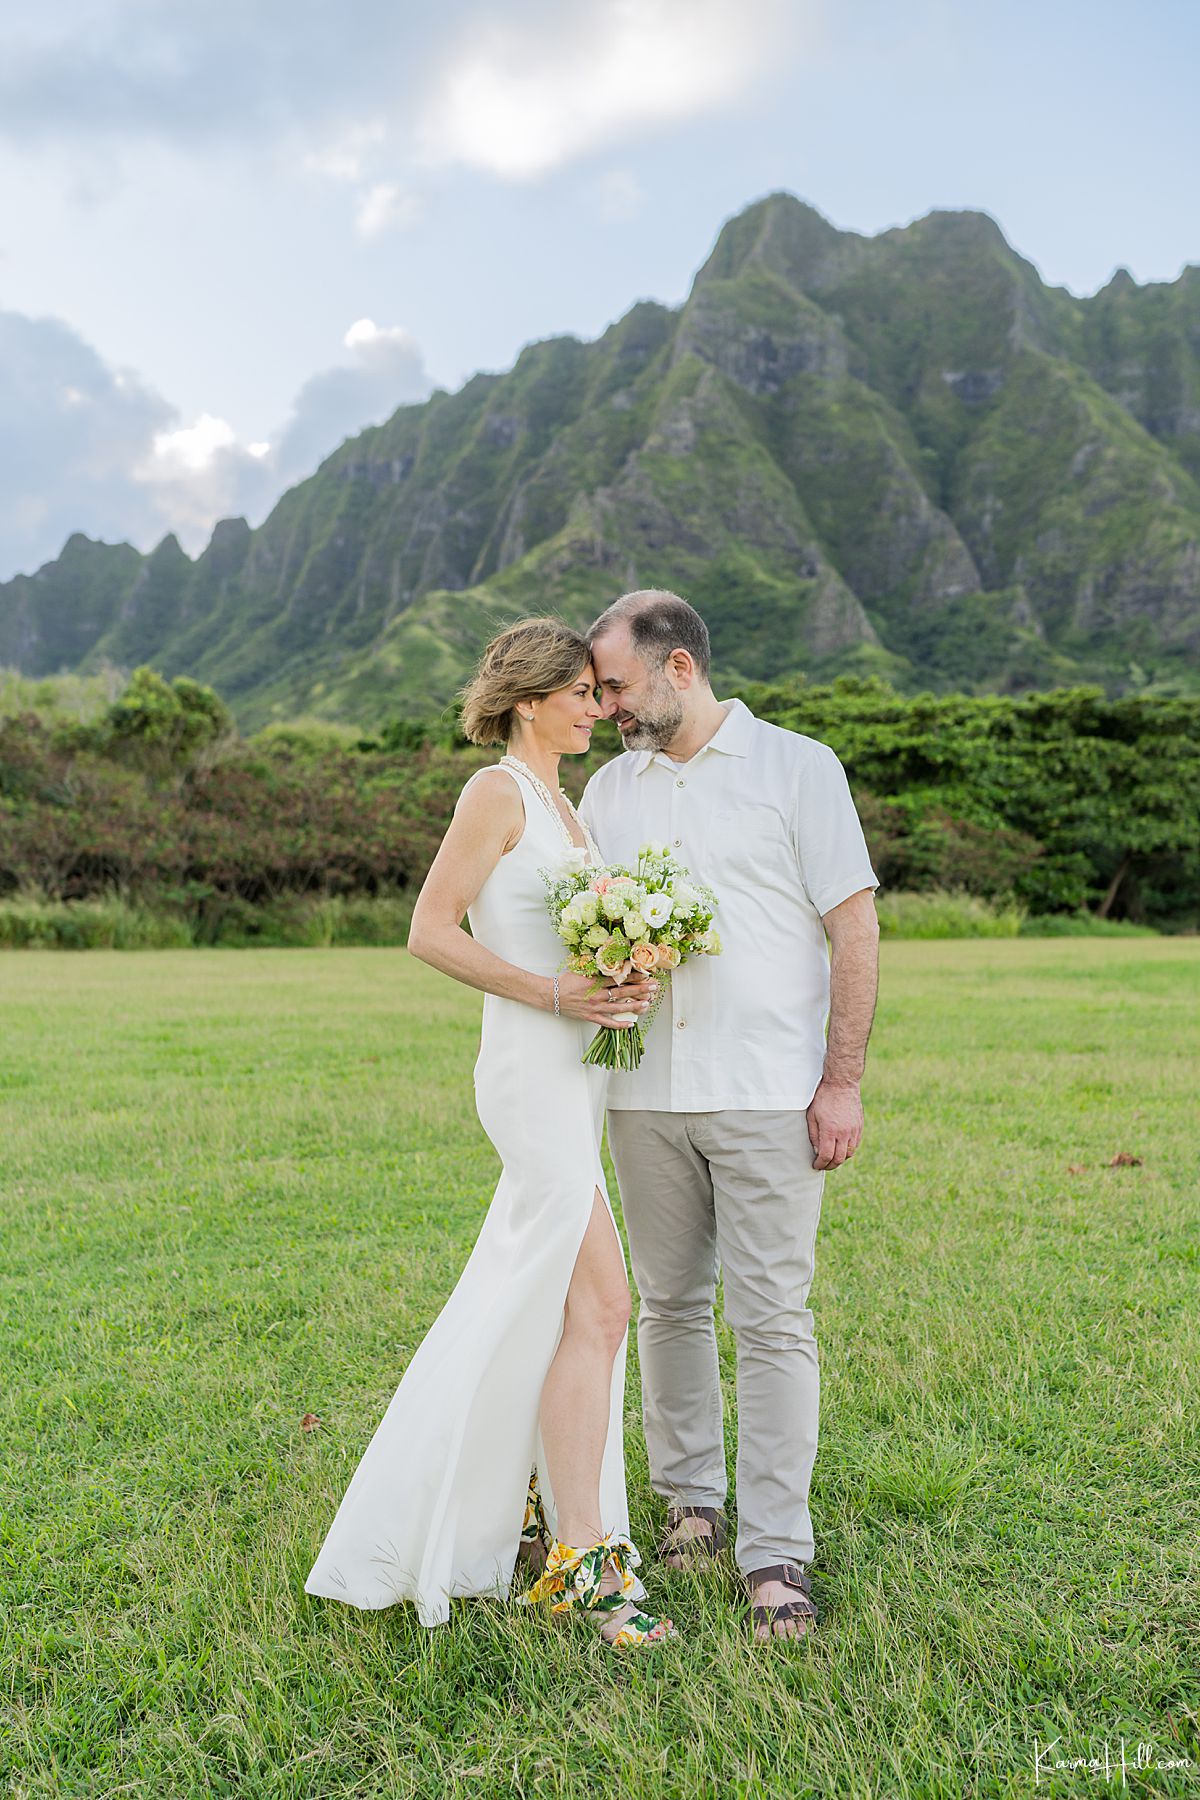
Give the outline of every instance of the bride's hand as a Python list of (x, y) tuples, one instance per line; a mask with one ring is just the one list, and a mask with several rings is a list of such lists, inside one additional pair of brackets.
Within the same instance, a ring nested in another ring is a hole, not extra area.
[(592, 978), (570, 970), (559, 976), (560, 1012), (565, 1015), (619, 1030), (627, 1027), (612, 1015), (634, 1013), (640, 1017), (649, 1007), (658, 992), (658, 983), (641, 975), (631, 975), (625, 982), (618, 984), (610, 980), (598, 988)]

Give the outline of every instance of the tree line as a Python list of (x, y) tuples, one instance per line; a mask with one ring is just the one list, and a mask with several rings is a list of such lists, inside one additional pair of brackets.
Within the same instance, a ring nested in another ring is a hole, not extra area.
[[(465, 778), (495, 754), (465, 744), (452, 711), (433, 725), (399, 719), (368, 737), (321, 725), (273, 726), (248, 738), (239, 734), (220, 696), (200, 683), (139, 668), (116, 697), (89, 721), (21, 709), (0, 720), (0, 897), (22, 894), (65, 903), (114, 895), (186, 920), (194, 942), (217, 941), (230, 919), (294, 896), (409, 898), (419, 889)], [(1032, 915), (1075, 913), (1184, 931), (1200, 923), (1200, 701), (1139, 695), (1108, 700), (1099, 688), (1073, 688), (1016, 696), (901, 696), (879, 679), (842, 678), (829, 685), (747, 685), (741, 695), (759, 716), (830, 743), (844, 762), (883, 889), (916, 892), (951, 889), (993, 901), (1014, 899)], [(615, 743), (563, 761), (564, 786), (577, 798), (590, 772), (620, 748)]]

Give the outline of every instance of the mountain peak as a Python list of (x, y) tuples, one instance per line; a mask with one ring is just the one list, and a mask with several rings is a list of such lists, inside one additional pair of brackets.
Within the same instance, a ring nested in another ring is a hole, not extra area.
[(975, 243), (989, 247), (1011, 248), (998, 222), (986, 211), (971, 209), (932, 209), (907, 226), (894, 228), (884, 236), (894, 237), (906, 232), (922, 232), (958, 242)]
[(173, 531), (168, 531), (151, 552), (149, 557), (150, 562), (182, 559), (191, 562), (182, 547), (177, 536)]
[(843, 243), (860, 241), (856, 234), (840, 232), (813, 206), (782, 190), (755, 201), (724, 225), (711, 254), (694, 279), (697, 286), (709, 280), (732, 279), (750, 262), (761, 262), (802, 289), (816, 281), (822, 262)]
[(207, 548), (211, 550), (229, 547), (247, 540), (252, 533), (245, 517), (239, 515), (218, 520), (213, 527)]
[(283, 706), (343, 718), (438, 708), (457, 688), (498, 620), (551, 605), (581, 624), (619, 590), (669, 584), (710, 614), (715, 668), (728, 681), (875, 667), (938, 683), (1000, 684), (1054, 671), (1121, 673), (1150, 643), (1164, 673), (1195, 661), (1200, 540), (1200, 427), (1195, 406), (1200, 360), (1192, 328), (1200, 270), (1184, 271), (1179, 289), (1149, 291), (1118, 270), (1105, 303), (1047, 287), (986, 211), (944, 209), (869, 236), (840, 228), (795, 194), (769, 192), (725, 224), (682, 309), (639, 303), (591, 345), (566, 336), (528, 346), (513, 367), (404, 406), (333, 453), (252, 531), (243, 518), (222, 519), (194, 562), (169, 531), (150, 555), (72, 534), (59, 564), (0, 586), (0, 661), (37, 673), (109, 661), (188, 672), (226, 692), (249, 722)]

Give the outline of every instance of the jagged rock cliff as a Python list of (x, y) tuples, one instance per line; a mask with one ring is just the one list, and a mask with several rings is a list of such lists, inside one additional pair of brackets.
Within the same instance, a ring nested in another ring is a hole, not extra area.
[(581, 623), (628, 585), (665, 584), (687, 593), (710, 620), (719, 680), (878, 669), (904, 686), (1026, 687), (1074, 678), (1192, 680), (1200, 639), (1200, 270), (1142, 289), (1123, 271), (1090, 300), (1047, 287), (984, 214), (941, 212), (871, 239), (839, 231), (803, 202), (776, 194), (727, 223), (681, 310), (641, 303), (591, 345), (567, 337), (529, 346), (507, 375), (477, 377), (345, 442), (255, 530), (225, 519), (194, 563), (170, 535), (149, 555), (72, 536), (56, 563), (0, 586), (0, 660), (32, 673), (147, 660), (215, 683), (250, 724), (279, 713), (309, 712), (364, 719), (443, 706), (496, 625), (525, 611), (554, 608)]

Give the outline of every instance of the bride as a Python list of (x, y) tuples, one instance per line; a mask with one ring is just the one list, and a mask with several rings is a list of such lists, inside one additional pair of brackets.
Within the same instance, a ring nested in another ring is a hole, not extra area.
[(421, 960), (484, 993), (482, 1039), (474, 1072), (477, 1112), (504, 1168), (461, 1280), (416, 1352), (355, 1472), (307, 1580), (305, 1591), (371, 1610), (411, 1597), (425, 1626), (446, 1622), (451, 1595), (508, 1596), (518, 1561), (541, 1573), (522, 1599), (586, 1613), (615, 1648), (652, 1643), (676, 1635), (673, 1624), (640, 1610), (639, 1555), (629, 1539), (622, 1433), (629, 1288), (601, 1161), (606, 1071), (580, 1062), (588, 1042), (618, 1002), (627, 1020), (646, 1010), (656, 990), (651, 980), (597, 990), (577, 972), (557, 973), (563, 951), (546, 909), (540, 870), (599, 863), (599, 852), (558, 783), (559, 758), (586, 751), (599, 710), (587, 642), (556, 619), (538, 618), (515, 623), (491, 641), (464, 695), (462, 730), (477, 745), (506, 745), (505, 755), (467, 780), (413, 913), (408, 950)]

